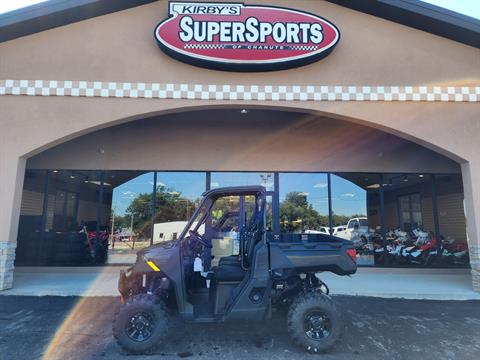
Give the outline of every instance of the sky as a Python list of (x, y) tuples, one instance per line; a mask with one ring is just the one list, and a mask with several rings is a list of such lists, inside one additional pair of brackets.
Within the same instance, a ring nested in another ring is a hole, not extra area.
[[(423, 0), (423, 1), (455, 11), (475, 18), (480, 19), (480, 0)], [(47, 0), (0, 0), (0, 13), (14, 10), (23, 7), (42, 2)]]
[(3, 13), (14, 10), (31, 5), (42, 2), (47, 1), (45, 0), (0, 0), (0, 13)]

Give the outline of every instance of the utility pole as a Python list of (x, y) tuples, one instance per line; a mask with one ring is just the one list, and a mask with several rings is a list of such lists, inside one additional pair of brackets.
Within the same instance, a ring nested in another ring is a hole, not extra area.
[(111, 234), (112, 250), (114, 247), (115, 243), (114, 236), (115, 218), (115, 210), (116, 209), (112, 208), (112, 219), (111, 230)]
[(132, 250), (134, 249), (135, 245), (135, 239), (133, 235), (133, 216), (134, 216), (132, 212), (131, 216), (131, 220), (130, 233), (130, 239), (131, 239), (133, 243), (132, 246)]

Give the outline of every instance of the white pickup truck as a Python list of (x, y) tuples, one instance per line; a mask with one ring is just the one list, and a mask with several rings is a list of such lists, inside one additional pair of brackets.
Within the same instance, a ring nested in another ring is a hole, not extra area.
[(356, 218), (351, 218), (348, 222), (345, 230), (339, 231), (334, 235), (344, 239), (353, 241), (355, 243), (364, 243), (368, 242), (370, 235), (368, 224), (368, 219), (365, 217), (360, 217)]
[[(325, 226), (321, 226), (318, 230), (305, 230), (305, 232), (303, 233), (310, 234), (330, 234), (330, 232), (329, 227)], [(346, 225), (344, 225), (340, 226), (332, 227), (332, 235), (337, 236), (337, 234), (339, 231), (343, 231), (346, 229)]]

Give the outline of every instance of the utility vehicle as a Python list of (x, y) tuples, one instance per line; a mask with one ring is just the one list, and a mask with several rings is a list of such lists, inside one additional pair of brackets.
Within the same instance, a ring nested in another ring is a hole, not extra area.
[[(128, 352), (137, 354), (149, 352), (166, 337), (170, 316), (179, 315), (186, 321), (195, 322), (253, 321), (271, 317), (273, 307), (289, 307), (286, 325), (294, 341), (308, 351), (314, 353), (328, 350), (338, 339), (342, 330), (341, 317), (328, 293), (328, 287), (316, 276), (323, 271), (329, 271), (339, 275), (348, 275), (356, 272), (355, 253), (351, 242), (325, 234), (313, 234), (314, 241), (309, 241), (306, 235), (299, 236), (299, 242), (284, 243), (266, 233), (266, 189), (261, 186), (218, 188), (204, 193), (202, 201), (177, 240), (152, 246), (138, 252), (136, 264), (120, 273), (119, 286), (122, 304), (114, 319), (113, 332), (119, 344)], [(235, 216), (238, 220), (239, 253), (215, 259), (216, 267), (211, 264), (215, 256), (211, 242), (226, 234), (231, 237), (233, 232), (222, 232), (217, 225), (222, 220), (222, 207), (227, 215), (236, 201), (240, 205)]]

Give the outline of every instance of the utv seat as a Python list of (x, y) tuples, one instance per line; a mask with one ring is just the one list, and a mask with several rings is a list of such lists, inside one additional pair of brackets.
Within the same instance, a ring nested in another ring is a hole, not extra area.
[(243, 253), (244, 257), (242, 261), (239, 256), (230, 256), (220, 259), (218, 266), (213, 269), (215, 277), (218, 281), (241, 281), (245, 278), (246, 271), (244, 267), (249, 268), (253, 260), (253, 254), (256, 244), (261, 241), (263, 233), (263, 211), (265, 204), (262, 204), (263, 208), (261, 212), (258, 209), (257, 203), (255, 214), (252, 218), (248, 227), (242, 230), (240, 236), (243, 241), (241, 241), (245, 249)]
[(216, 281), (240, 281), (244, 278), (246, 271), (240, 266), (240, 262), (238, 262), (238, 265), (232, 265), (226, 264), (213, 268), (214, 273)]
[(232, 255), (228, 256), (225, 256), (219, 259), (219, 266), (226, 265), (240, 265), (240, 259), (239, 255)]

